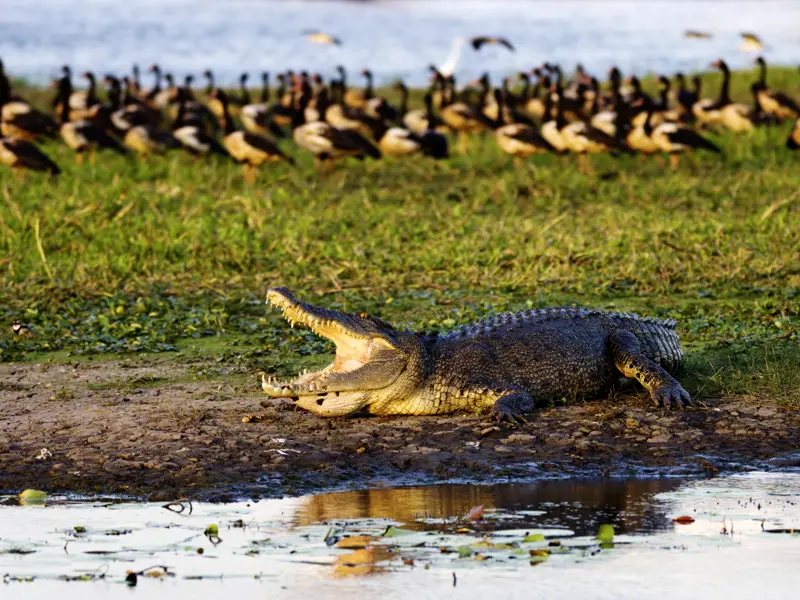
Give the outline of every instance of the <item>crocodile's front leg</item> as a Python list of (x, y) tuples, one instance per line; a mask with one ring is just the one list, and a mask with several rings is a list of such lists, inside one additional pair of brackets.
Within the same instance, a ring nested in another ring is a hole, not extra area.
[(473, 383), (465, 389), (459, 403), (465, 406), (478, 407), (491, 407), (492, 419), (499, 422), (520, 423), (528, 423), (524, 416), (535, 409), (535, 401), (530, 394), (513, 386), (508, 386), (500, 384)]
[(691, 404), (691, 397), (669, 373), (642, 353), (638, 340), (634, 334), (628, 331), (620, 330), (611, 335), (610, 340), (612, 353), (615, 365), (624, 376), (638, 380), (648, 391), (656, 406), (663, 406), (667, 407), (672, 404), (682, 406)]

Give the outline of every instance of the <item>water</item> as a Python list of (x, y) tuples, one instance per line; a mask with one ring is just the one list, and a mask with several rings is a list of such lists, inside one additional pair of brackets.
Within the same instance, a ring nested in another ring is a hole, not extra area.
[[(92, 502), (52, 502), (45, 507), (0, 506), (0, 574), (8, 574), (0, 596), (28, 598), (130, 598), (132, 593), (146, 594), (148, 599), (227, 596), (340, 598), (350, 593), (383, 598), (484, 598), (502, 593), (503, 598), (525, 598), (545, 594), (550, 598), (711, 598), (794, 597), (800, 583), (800, 535), (774, 532), (800, 526), (800, 474), (752, 473), (706, 480), (564, 481), (486, 486), (448, 485), (332, 493), (306, 497), (219, 505), (197, 503), (180, 515), (155, 504)], [(370, 550), (340, 549), (333, 543), (352, 535), (380, 535), (388, 529), (389, 536), (372, 541)], [(141, 571), (157, 564), (156, 577), (140, 576), (135, 591), (125, 585), (126, 571)], [(612, 524), (617, 532), (611, 544), (601, 544), (594, 536), (603, 524)], [(484, 507), (483, 519), (470, 521), (463, 516), (480, 502)], [(204, 532), (211, 523), (219, 526), (216, 546)], [(696, 520), (688, 525), (675, 524), (672, 519), (686, 514)], [(65, 583), (62, 578), (91, 580)], [(75, 526), (85, 527), (85, 533), (76, 533)]]
[[(41, 83), (56, 75), (61, 64), (69, 63), (77, 70), (91, 69), (100, 72), (128, 72), (134, 61), (143, 66), (156, 62), (180, 75), (212, 68), (222, 83), (231, 83), (245, 69), (255, 77), (260, 70), (311, 69), (330, 76), (336, 64), (344, 64), (352, 73), (369, 66), (382, 83), (399, 76), (416, 85), (426, 82), (428, 63), (443, 64), (456, 36), (506, 35), (518, 49), (514, 54), (498, 47), (464, 51), (457, 74), (471, 79), (487, 69), (496, 77), (549, 60), (571, 67), (579, 61), (601, 76), (614, 63), (627, 72), (673, 72), (677, 70), (707, 69), (712, 60), (724, 56), (732, 67), (749, 66), (754, 55), (738, 51), (740, 31), (755, 31), (767, 45), (764, 53), (772, 62), (793, 65), (800, 63), (800, 38), (795, 25), (800, 21), (800, 3), (795, 0), (769, 1), (685, 0), (601, 1), (517, 0), (404, 0), (369, 2), (241, 0), (36, 0), (34, 11), (30, 0), (4, 0), (0, 12), (0, 54), (10, 72)], [(342, 47), (313, 45), (302, 38), (301, 31), (317, 27), (343, 38)], [(714, 32), (712, 40), (686, 40), (681, 36), (687, 28)]]

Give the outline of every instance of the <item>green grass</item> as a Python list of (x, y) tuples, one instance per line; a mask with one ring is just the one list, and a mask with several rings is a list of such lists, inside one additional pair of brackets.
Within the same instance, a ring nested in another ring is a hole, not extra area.
[[(22, 183), (0, 172), (0, 360), (41, 359), (49, 352), (92, 353), (183, 351), (206, 339), (195, 352), (241, 363), (242, 368), (292, 372), (328, 346), (307, 332), (291, 330), (262, 304), (266, 290), (271, 285), (285, 285), (326, 306), (374, 312), (400, 324), (436, 331), (494, 311), (567, 303), (675, 317), (690, 352), (691, 388), (701, 394), (750, 394), (771, 396), (799, 407), (796, 373), (800, 371), (800, 156), (783, 148), (790, 124), (749, 135), (708, 134), (724, 148), (724, 158), (700, 154), (673, 173), (653, 160), (644, 165), (638, 158), (593, 157), (594, 175), (579, 174), (574, 158), (536, 157), (517, 170), (491, 139), (474, 138), (470, 154), (437, 164), (423, 159), (346, 162), (325, 179), (315, 173), (311, 159), (286, 142), (286, 148), (299, 160), (297, 168), (279, 165), (261, 169), (256, 187), (245, 186), (238, 166), (179, 155), (139, 162), (101, 154), (96, 165), (75, 165), (70, 150), (53, 142), (43, 147), (65, 170), (58, 182), (31, 173)], [(800, 77), (791, 70), (772, 69), (769, 83), (786, 90), (796, 89)], [(8, 327), (15, 318), (33, 327), (35, 337), (16, 339)], [(734, 91), (742, 100), (752, 75), (734, 74)], [(706, 95), (715, 94), (717, 76), (707, 77)]]

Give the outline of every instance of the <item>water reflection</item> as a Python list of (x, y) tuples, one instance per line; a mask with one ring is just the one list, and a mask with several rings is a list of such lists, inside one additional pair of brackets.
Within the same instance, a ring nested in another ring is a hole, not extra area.
[[(619, 533), (650, 532), (669, 528), (673, 525), (663, 514), (660, 503), (653, 500), (654, 495), (676, 489), (683, 482), (675, 479), (652, 479), (654, 480), (552, 481), (518, 484), (499, 484), (487, 486), (452, 484), (339, 492), (308, 497), (295, 515), (295, 524), (299, 525), (364, 518), (390, 519), (405, 523), (405, 527), (415, 529), (436, 529), (433, 525), (417, 522), (421, 518), (447, 518), (464, 516), (472, 507), (479, 505), (511, 511), (526, 510), (542, 510), (545, 514), (533, 518), (538, 527), (566, 527), (581, 535), (593, 534), (601, 523), (612, 523)], [(513, 521), (503, 520), (503, 527), (513, 526)], [(523, 520), (529, 526), (533, 517), (527, 515)]]

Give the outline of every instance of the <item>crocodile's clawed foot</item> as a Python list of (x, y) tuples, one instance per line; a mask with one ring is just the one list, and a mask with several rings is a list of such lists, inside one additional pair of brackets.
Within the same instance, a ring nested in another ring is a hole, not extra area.
[(692, 405), (691, 395), (679, 384), (675, 383), (674, 385), (667, 385), (659, 387), (653, 390), (651, 394), (653, 401), (657, 407), (663, 407), (668, 408), (672, 406), (683, 407)]
[(528, 424), (528, 420), (520, 413), (504, 407), (499, 408), (495, 407), (492, 412), (492, 420), (498, 423), (508, 423), (514, 425)]
[(526, 414), (533, 410), (534, 406), (534, 402), (527, 394), (519, 393), (514, 393), (499, 398), (494, 404), (492, 411), (492, 419), (499, 423), (506, 422), (512, 424), (527, 424)]

